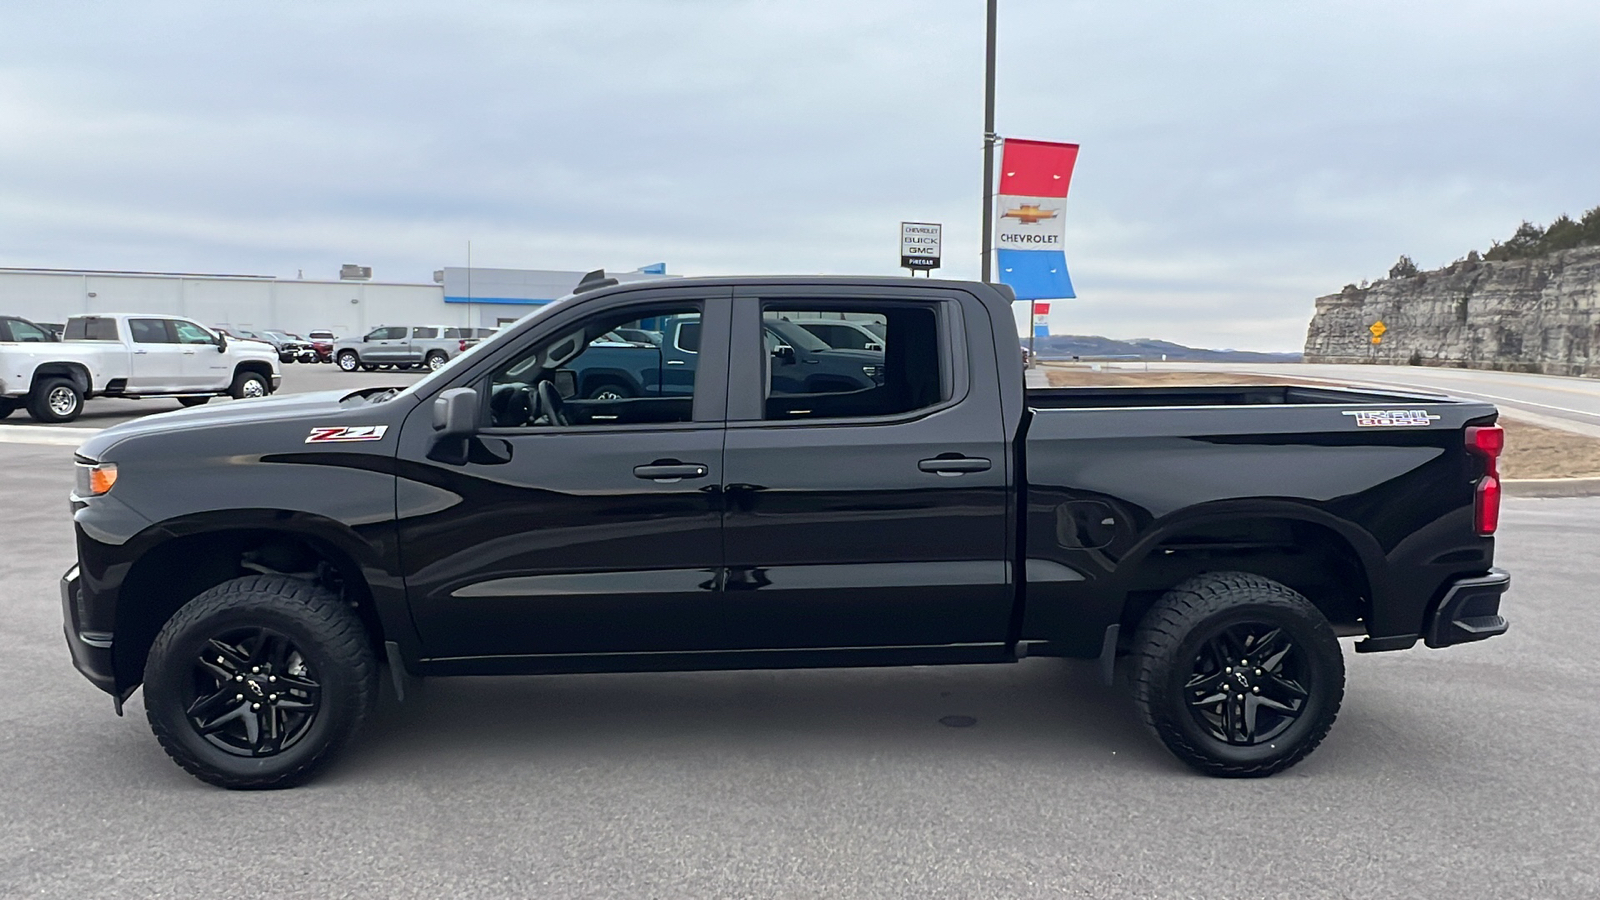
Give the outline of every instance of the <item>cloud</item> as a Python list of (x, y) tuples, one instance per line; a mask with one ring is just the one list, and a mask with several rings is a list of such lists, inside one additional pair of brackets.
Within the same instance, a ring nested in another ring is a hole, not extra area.
[[(579, 269), (666, 261), (675, 273), (894, 272), (899, 220), (943, 221), (948, 277), (978, 275), (983, 11), (979, 3), (713, 2), (214, 4), (152, 1), (135, 5), (7, 5), (0, 13), (9, 48), (0, 72), (0, 265), (328, 274), (344, 261), (371, 264), (382, 278), (426, 280), (437, 266), (462, 263), (470, 239), (476, 264)], [(1001, 8), (998, 127), (1002, 134), (1082, 143), (1068, 221), (1068, 258), (1081, 299), (1056, 304), (1054, 329), (1257, 349), (1297, 349), (1315, 296), (1382, 273), (1400, 252), (1437, 266), (1506, 234), (1524, 217), (1543, 220), (1600, 203), (1600, 173), (1590, 163), (1600, 124), (1584, 111), (1600, 86), (1600, 63), (1589, 50), (1600, 10), (1575, 3), (1525, 2), (1513, 17), (1490, 2), (1129, 4), (1008, 0)]]

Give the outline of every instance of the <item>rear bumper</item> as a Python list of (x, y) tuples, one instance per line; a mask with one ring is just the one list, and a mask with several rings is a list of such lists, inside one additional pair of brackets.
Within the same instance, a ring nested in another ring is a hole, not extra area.
[(1494, 568), (1486, 575), (1459, 579), (1452, 584), (1429, 619), (1423, 638), (1429, 648), (1442, 648), (1458, 644), (1482, 640), (1505, 633), (1510, 623), (1499, 614), (1500, 599), (1510, 585), (1510, 574), (1502, 569)]
[(112, 636), (109, 632), (83, 631), (80, 626), (81, 620), (80, 600), (81, 591), (79, 566), (75, 564), (61, 577), (60, 588), (63, 611), (64, 633), (75, 668), (97, 687), (115, 696), (116, 691), (113, 664)]

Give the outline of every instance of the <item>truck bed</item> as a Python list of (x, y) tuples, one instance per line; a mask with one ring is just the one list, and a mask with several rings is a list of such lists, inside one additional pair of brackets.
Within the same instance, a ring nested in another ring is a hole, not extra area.
[(1400, 402), (1411, 405), (1446, 402), (1450, 399), (1437, 394), (1326, 388), (1295, 385), (1252, 385), (1223, 385), (1139, 387), (1118, 386), (1030, 389), (1026, 390), (1026, 404), (1034, 410), (1057, 409), (1249, 406), (1270, 405), (1329, 405), (1392, 406)]

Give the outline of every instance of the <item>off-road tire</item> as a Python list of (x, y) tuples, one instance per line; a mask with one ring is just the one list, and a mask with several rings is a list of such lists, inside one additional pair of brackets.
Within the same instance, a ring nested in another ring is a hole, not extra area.
[[(271, 395), (271, 386), (266, 377), (257, 372), (249, 370), (244, 370), (236, 373), (229, 391), (230, 396), (236, 399), (260, 399)], [(259, 394), (251, 395), (249, 385), (253, 382), (259, 384)]]
[[(55, 424), (67, 423), (76, 420), (82, 412), (84, 399), (82, 392), (71, 379), (59, 377), (41, 378), (28, 397), (28, 411), (31, 417), (40, 423)], [(56, 395), (58, 400), (53, 403), (51, 395)], [(70, 398), (70, 403), (64, 402), (64, 398)]]
[[(146, 665), (144, 691), (147, 719), (161, 746), (178, 765), (202, 781), (227, 789), (270, 789), (291, 787), (304, 781), (349, 743), (373, 708), (379, 695), (378, 667), (370, 640), (354, 610), (331, 591), (311, 582), (283, 575), (250, 575), (219, 584), (189, 601), (165, 624), (152, 645)], [(210, 638), (231, 629), (267, 627), (288, 637), (302, 653), (321, 686), (320, 705), (302, 740), (271, 756), (254, 757), (234, 755), (212, 745), (191, 725), (185, 707), (185, 679), (193, 678), (195, 662)]]
[(209, 396), (188, 396), (177, 398), (179, 403), (185, 408), (200, 406), (205, 404), (212, 398)]
[[(1131, 666), (1134, 700), (1144, 720), (1174, 755), (1204, 774), (1220, 777), (1264, 777), (1293, 766), (1313, 751), (1329, 732), (1342, 701), (1345, 675), (1342, 655), (1336, 636), (1324, 615), (1302, 595), (1275, 581), (1251, 573), (1225, 572), (1194, 576), (1168, 591), (1146, 614), (1133, 640)], [(1282, 629), (1294, 643), (1295, 662), (1307, 672), (1307, 696), (1298, 718), (1274, 739), (1253, 745), (1231, 744), (1205, 730), (1190, 709), (1188, 685), (1207, 641), (1229, 627), (1259, 624)]]

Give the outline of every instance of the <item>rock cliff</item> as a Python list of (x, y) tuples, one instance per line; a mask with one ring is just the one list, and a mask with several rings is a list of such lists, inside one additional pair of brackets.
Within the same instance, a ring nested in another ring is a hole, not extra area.
[[(1600, 247), (1591, 246), (1557, 252), (1539, 258), (1499, 261), (1463, 260), (1442, 269), (1378, 281), (1363, 289), (1348, 285), (1342, 292), (1317, 298), (1304, 350), (1306, 362), (1404, 364), (1494, 369), (1564, 375), (1600, 375)], [(1387, 328), (1380, 343), (1372, 344), (1369, 326), (1381, 320)]]

